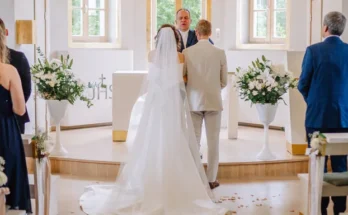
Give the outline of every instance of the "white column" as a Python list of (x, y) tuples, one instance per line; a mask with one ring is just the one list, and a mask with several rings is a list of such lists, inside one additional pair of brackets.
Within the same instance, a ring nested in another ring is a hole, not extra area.
[[(300, 92), (296, 89), (289, 90), (288, 113), (288, 121), (285, 127), (286, 137), (287, 143), (287, 149), (291, 154), (304, 155), (307, 147), (306, 139), (305, 124), (305, 119), (306, 105)], [(292, 52), (288, 51), (287, 54), (287, 69), (293, 73), (294, 77), (299, 77), (301, 73), (301, 65), (303, 60), (304, 52), (300, 51), (296, 52)]]
[(233, 74), (229, 80), (228, 86), (229, 88), (229, 96), (228, 111), (229, 109), (228, 116), (228, 126), (227, 124), (228, 130), (228, 138), (231, 139), (237, 139), (238, 135), (238, 130), (239, 102), (238, 91), (233, 85), (235, 77), (235, 74)]

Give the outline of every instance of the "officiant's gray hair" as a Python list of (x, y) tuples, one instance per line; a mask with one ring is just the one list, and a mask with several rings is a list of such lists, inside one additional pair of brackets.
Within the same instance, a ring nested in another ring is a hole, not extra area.
[(323, 25), (328, 27), (328, 30), (331, 35), (335, 35), (340, 36), (343, 34), (345, 28), (346, 22), (346, 18), (342, 13), (335, 11), (331, 12), (330, 12), (324, 17), (324, 21)]

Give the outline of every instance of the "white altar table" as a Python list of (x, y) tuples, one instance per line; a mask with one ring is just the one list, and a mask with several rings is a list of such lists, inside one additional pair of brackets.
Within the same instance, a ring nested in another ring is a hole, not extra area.
[[(125, 142), (127, 139), (128, 130), (130, 118), (133, 106), (137, 100), (142, 86), (143, 80), (147, 76), (147, 71), (118, 71), (113, 73), (112, 82), (112, 126), (113, 130), (112, 133), (112, 137), (114, 142)], [(232, 86), (232, 81), (233, 76), (231, 76), (228, 86), (228, 112), (227, 117), (228, 121), (227, 125), (228, 129), (228, 138), (232, 139), (236, 139), (238, 134), (237, 130), (238, 126), (238, 97), (237, 93)]]

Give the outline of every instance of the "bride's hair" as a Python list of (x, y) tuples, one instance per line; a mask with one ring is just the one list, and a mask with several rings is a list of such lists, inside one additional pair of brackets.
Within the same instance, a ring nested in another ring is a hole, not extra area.
[(6, 29), (3, 21), (0, 18), (0, 63), (8, 63), (8, 52), (6, 44)]
[(181, 49), (181, 41), (178, 30), (172, 25), (168, 24), (163, 24), (158, 30), (156, 37), (155, 35), (156, 45), (157, 48), (157, 41), (158, 41), (160, 36), (160, 32), (162, 28), (170, 27), (173, 31), (175, 38), (177, 46), (177, 50), (180, 51)]

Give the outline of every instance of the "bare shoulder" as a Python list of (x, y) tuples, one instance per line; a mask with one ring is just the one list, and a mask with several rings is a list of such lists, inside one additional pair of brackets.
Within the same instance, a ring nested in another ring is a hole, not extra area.
[(179, 60), (180, 63), (184, 63), (185, 62), (185, 58), (184, 54), (178, 52), (178, 56)]
[(6, 88), (7, 90), (9, 87), (9, 83), (13, 81), (14, 80), (20, 80), (19, 77), (19, 75), (16, 69), (16, 68), (11, 65), (7, 64), (4, 64), (0, 63), (0, 84)]
[(3, 68), (4, 68), (5, 73), (8, 75), (9, 79), (9, 80), (13, 81), (11, 80), (15, 80), (19, 78), (19, 74), (16, 68), (13, 66), (9, 64), (5, 64)]
[(4, 64), (4, 70), (9, 72), (9, 73), (13, 78), (13, 76), (17, 76), (18, 74), (18, 73), (17, 69), (13, 66), (9, 64)]

